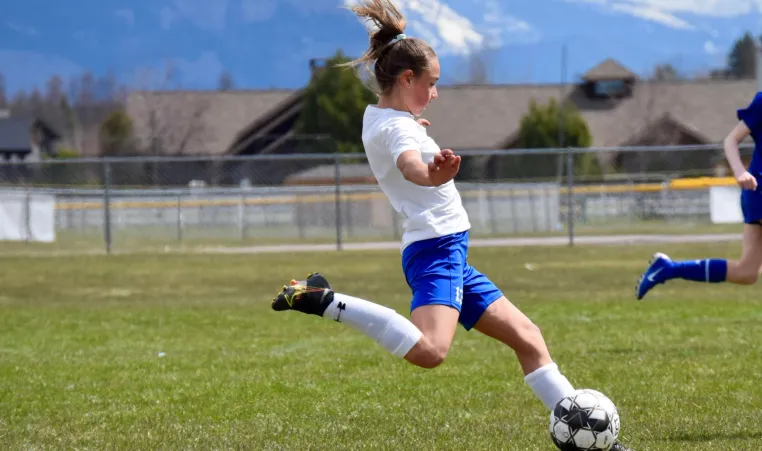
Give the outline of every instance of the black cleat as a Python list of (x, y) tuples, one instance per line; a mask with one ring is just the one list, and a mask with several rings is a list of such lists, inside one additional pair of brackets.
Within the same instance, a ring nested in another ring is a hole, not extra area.
[(292, 280), (289, 286), (284, 286), (282, 290), (272, 301), (271, 308), (277, 311), (294, 310), (309, 314), (313, 314), (322, 316), (327, 307), (333, 300), (333, 291), (324, 277), (318, 273), (314, 273), (309, 275), (305, 281), (300, 281)]
[(617, 440), (612, 446), (609, 451), (634, 451), (634, 450), (623, 445), (619, 442)]

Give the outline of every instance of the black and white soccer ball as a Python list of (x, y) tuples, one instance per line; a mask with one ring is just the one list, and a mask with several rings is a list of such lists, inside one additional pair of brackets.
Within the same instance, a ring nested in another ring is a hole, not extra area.
[(574, 392), (557, 403), (550, 416), (550, 435), (557, 448), (563, 451), (608, 451), (618, 439), (620, 428), (620, 421), (617, 409), (611, 400), (600, 392), (589, 389), (582, 389)]

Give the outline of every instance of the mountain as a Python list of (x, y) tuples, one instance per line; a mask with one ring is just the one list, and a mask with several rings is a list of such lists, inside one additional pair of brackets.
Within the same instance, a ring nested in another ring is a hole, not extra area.
[[(46, 0), (31, 0), (27, 2), (3, 2), (0, 6), (0, 66), (9, 92), (36, 87), (44, 89), (47, 80), (56, 73), (67, 80), (89, 70), (99, 76), (110, 72), (131, 87), (161, 87), (169, 60), (178, 87), (215, 89), (221, 72), (228, 71), (237, 87), (251, 89), (298, 88), (308, 80), (308, 59), (331, 56), (340, 47), (347, 55), (359, 55), (368, 43), (364, 25), (342, 6), (349, 0), (119, 0), (108, 2), (93, 0), (73, 0), (64, 4)], [(444, 84), (484, 78), (496, 83), (557, 82), (562, 76), (561, 48), (565, 45), (568, 50), (567, 80), (571, 80), (606, 57), (614, 57), (634, 71), (645, 75), (658, 63), (669, 63), (689, 75), (723, 65), (730, 46), (745, 30), (756, 30), (760, 20), (760, 0), (457, 0), (397, 0), (409, 19), (407, 34), (428, 39), (441, 56)], [(474, 60), (479, 62), (475, 75), (470, 68)]]

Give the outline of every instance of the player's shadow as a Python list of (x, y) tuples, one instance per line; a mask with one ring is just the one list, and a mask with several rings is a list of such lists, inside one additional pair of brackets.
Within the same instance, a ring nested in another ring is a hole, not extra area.
[(707, 432), (703, 433), (685, 433), (675, 434), (668, 437), (668, 441), (677, 442), (687, 442), (694, 443), (716, 441), (723, 441), (762, 439), (762, 431), (758, 432), (740, 432), (726, 433)]

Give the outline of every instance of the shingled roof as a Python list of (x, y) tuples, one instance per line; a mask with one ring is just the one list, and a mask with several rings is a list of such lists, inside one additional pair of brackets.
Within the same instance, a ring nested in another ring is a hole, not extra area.
[(49, 136), (55, 140), (60, 139), (60, 134), (47, 123), (33, 116), (28, 116), (16, 116), (0, 117), (0, 153), (5, 152), (27, 152), (31, 151), (32, 145), (32, 131), (33, 127), (39, 127)]
[(281, 90), (243, 91), (140, 91), (132, 93), (128, 96), (126, 110), (133, 120), (136, 136), (145, 144), (152, 134), (150, 120), (153, 112), (158, 123), (154, 128), (193, 129), (194, 136), (184, 153), (217, 155), (224, 154), (237, 138), (239, 133), (281, 103), (286, 101), (297, 92), (293, 90)]
[(634, 80), (638, 77), (620, 63), (612, 58), (608, 58), (586, 72), (582, 77), (583, 80), (588, 81), (621, 80)]
[(0, 152), (6, 152), (29, 151), (31, 147), (30, 129), (34, 119), (32, 118), (4, 117), (0, 119)]
[[(572, 86), (567, 88), (566, 100), (575, 103), (588, 124), (593, 138), (593, 146), (618, 146), (643, 129), (662, 119), (668, 112), (670, 119), (693, 131), (706, 142), (720, 142), (737, 122), (735, 110), (748, 104), (756, 92), (756, 83), (752, 80), (703, 80), (698, 81), (642, 82), (635, 84), (632, 96), (619, 99), (587, 99), (581, 91)], [(557, 85), (536, 86), (526, 85), (507, 85), (503, 86), (470, 86), (444, 87), (439, 90), (439, 97), (423, 115), (433, 123), (427, 132), (442, 146), (460, 150), (477, 149), (493, 149), (506, 147), (517, 130), (522, 116), (527, 111), (531, 98), (543, 104), (553, 97), (560, 97), (561, 87)]]
[[(577, 105), (590, 127), (594, 146), (617, 146), (629, 141), (638, 133), (666, 117), (686, 130), (694, 131), (699, 141), (720, 142), (736, 122), (735, 110), (748, 104), (756, 91), (755, 80), (641, 81), (635, 82), (631, 96), (617, 99), (589, 99), (578, 85), (564, 86), (565, 100)], [(441, 147), (462, 150), (503, 148), (509, 145), (531, 100), (543, 103), (561, 94), (561, 85), (464, 85), (439, 87), (439, 96), (422, 115), (433, 123), (428, 131)], [(130, 94), (126, 109), (133, 118), (137, 135), (146, 137), (150, 112), (160, 110), (157, 114), (169, 116), (172, 123), (181, 124), (189, 122), (194, 111), (203, 110), (198, 117), (199, 138), (186, 153), (201, 154), (222, 154), (229, 151), (240, 132), (297, 94), (298, 90), (274, 90), (270, 91), (218, 91), (141, 92)], [(612, 60), (606, 60), (585, 75), (596, 77), (623, 75), (615, 66), (621, 67), (628, 74), (628, 70)]]

